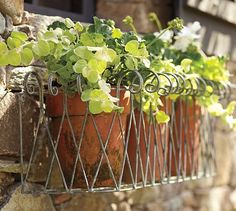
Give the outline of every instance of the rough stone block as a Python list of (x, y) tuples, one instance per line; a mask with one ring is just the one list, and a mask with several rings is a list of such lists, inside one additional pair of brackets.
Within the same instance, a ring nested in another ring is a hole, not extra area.
[(20, 24), (22, 19), (22, 17), (24, 10), (24, 0), (0, 0), (0, 12), (3, 12), (1, 13), (6, 14), (12, 17), (14, 24)]
[[(0, 97), (0, 126), (1, 130), (0, 135), (0, 157), (6, 157), (19, 160), (20, 152), (20, 131), (19, 112), (18, 95), (11, 93), (2, 93)], [(24, 154), (25, 158), (29, 158), (30, 153), (32, 145), (34, 129), (37, 123), (38, 119), (38, 106), (36, 102), (29, 98), (25, 98), (25, 102), (23, 102), (22, 107), (22, 114), (23, 132), (24, 146), (23, 144)]]
[(8, 211), (12, 210), (17, 211), (31, 211), (29, 210), (38, 211), (55, 211), (53, 204), (49, 195), (41, 195), (35, 196), (23, 194), (21, 194), (21, 189), (19, 186), (13, 193), (11, 198), (7, 204), (0, 210), (4, 211)]
[(6, 28), (6, 21), (2, 14), (0, 12), (0, 34), (3, 34)]

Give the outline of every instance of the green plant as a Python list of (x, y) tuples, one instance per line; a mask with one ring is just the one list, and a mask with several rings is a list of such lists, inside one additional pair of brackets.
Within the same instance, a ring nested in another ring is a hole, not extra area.
[[(164, 67), (160, 64), (165, 64), (165, 71), (168, 72), (170, 71), (180, 73), (187, 81), (191, 81), (193, 85), (193, 89), (198, 89), (196, 81), (200, 77), (204, 79), (213, 81), (222, 89), (226, 86), (230, 86), (229, 76), (229, 72), (226, 67), (227, 59), (226, 57), (212, 56), (206, 56), (201, 49), (199, 39), (199, 35), (198, 33), (201, 27), (199, 22), (195, 22), (187, 26), (181, 27), (180, 21), (176, 20), (179, 22), (179, 31), (175, 31), (171, 30), (170, 23), (167, 28), (159, 32), (149, 34), (144, 36), (145, 43), (149, 52), (152, 57), (151, 68), (156, 71), (162, 71)], [(207, 83), (205, 92), (196, 98), (198, 103), (203, 106), (214, 116), (218, 116), (230, 126), (230, 128), (236, 128), (236, 119), (234, 119), (233, 114), (235, 108), (236, 102), (234, 101), (228, 103), (224, 109), (223, 105), (220, 101), (220, 97), (213, 93), (213, 87)], [(182, 95), (171, 95), (172, 99), (176, 99)], [(154, 19), (158, 19), (158, 17), (150, 14)]]
[[(58, 85), (66, 92), (73, 93), (77, 91), (76, 80), (79, 75), (81, 77), (82, 89), (81, 99), (85, 102), (89, 102), (89, 109), (91, 113), (96, 114), (103, 112), (122, 111), (122, 107), (116, 106), (119, 99), (111, 96), (111, 87), (117, 85), (119, 78), (125, 76), (127, 80), (123, 81), (124, 86), (131, 84), (133, 79), (128, 73), (136, 70), (145, 78), (149, 78), (145, 81), (144, 88), (148, 83), (153, 83), (153, 86), (157, 85), (153, 73), (177, 73), (181, 75), (185, 78), (186, 82), (191, 81), (193, 85), (193, 90), (197, 88), (196, 80), (201, 77), (207, 80), (213, 81), (224, 86), (229, 84), (229, 73), (226, 67), (226, 58), (214, 56), (207, 57), (200, 48), (198, 32), (200, 28), (200, 24), (196, 22), (188, 26), (183, 26), (183, 21), (177, 18), (169, 22), (167, 28), (163, 29), (156, 14), (151, 13), (148, 18), (158, 26), (158, 32), (142, 35), (137, 34), (132, 17), (128, 16), (124, 19), (124, 23), (131, 27), (132, 31), (128, 32), (123, 32), (118, 28), (115, 27), (115, 22), (111, 20), (105, 20), (94, 17), (94, 23), (84, 27), (80, 22), (75, 23), (68, 18), (63, 22), (54, 22), (46, 31), (38, 33), (37, 40), (29, 40), (28, 36), (22, 32), (12, 32), (5, 42), (0, 42), (0, 66), (10, 65), (17, 66), (22, 65), (26, 66), (31, 65), (34, 61), (39, 60), (44, 63), (48, 70), (48, 74), (52, 74), (56, 75)], [(236, 121), (232, 116), (236, 102), (231, 102), (224, 109), (220, 102), (219, 97), (214, 94), (211, 86), (207, 83), (206, 92), (197, 98), (198, 103), (207, 108), (212, 115), (219, 116), (232, 127), (236, 127)], [(162, 105), (161, 98), (156, 92), (149, 92), (143, 88), (141, 97), (136, 96), (136, 106), (141, 109), (148, 115), (150, 115), (150, 107), (158, 122), (163, 123), (169, 121), (169, 117), (161, 110)], [(164, 77), (159, 76), (162, 87), (168, 86), (168, 80)], [(171, 95), (170, 98), (174, 100), (182, 96), (179, 94)], [(174, 87), (175, 85), (175, 79), (171, 78)]]

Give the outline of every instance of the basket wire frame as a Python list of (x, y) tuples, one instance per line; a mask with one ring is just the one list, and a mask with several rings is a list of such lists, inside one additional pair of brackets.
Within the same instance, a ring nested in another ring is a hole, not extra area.
[[(211, 81), (196, 78), (197, 91), (190, 80), (186, 82), (182, 76), (177, 74), (149, 72), (148, 76), (143, 76), (137, 71), (127, 71), (126, 75), (133, 76), (133, 81), (126, 90), (130, 95), (129, 114), (125, 124), (120, 113), (112, 112), (106, 135), (102, 135), (96, 120), (97, 116), (90, 113), (87, 105), (79, 134), (75, 133), (76, 129), (71, 122), (78, 116), (71, 116), (68, 106), (69, 95), (63, 93), (63, 111), (61, 117), (57, 118), (58, 124), (56, 135), (52, 128), (52, 124), (55, 118), (49, 115), (44, 101), (46, 95), (56, 96), (60, 94), (59, 89), (53, 86), (54, 75), (49, 76), (48, 88), (46, 93), (41, 77), (35, 72), (31, 72), (26, 75), (24, 83), (25, 89), (19, 96), (19, 109), (21, 156), (22, 171), (21, 175), (22, 193), (45, 193), (52, 194), (86, 192), (112, 192), (132, 190), (147, 187), (152, 187), (164, 184), (177, 183), (189, 180), (193, 180), (215, 175), (216, 167), (213, 127), (213, 120), (205, 110), (197, 106), (194, 100), (189, 100), (189, 95), (194, 98), (206, 92), (206, 86), (211, 85), (215, 93), (224, 98), (231, 94), (227, 85), (223, 90)], [(39, 115), (34, 137), (30, 158), (25, 159), (23, 148), (24, 144), (22, 116), (22, 103), (25, 98), (34, 98), (39, 95)], [(34, 183), (30, 179), (30, 172), (35, 168), (34, 163), (42, 127), (46, 133), (46, 138), (50, 147), (49, 154), (50, 160), (44, 181)], [(84, 155), (81, 151), (84, 144), (89, 120), (93, 124), (93, 129), (97, 136), (95, 140), (99, 142), (99, 156), (92, 175), (88, 175), (88, 170)], [(165, 124), (158, 124), (153, 114), (152, 106), (150, 103), (150, 116), (142, 111), (142, 102), (143, 90), (149, 93), (157, 92), (164, 104), (164, 110), (170, 117), (170, 121)], [(76, 153), (73, 156), (73, 166), (70, 178), (68, 176), (60, 150), (65, 124), (67, 124), (70, 133), (68, 147), (72, 144)], [(119, 161), (119, 172), (115, 172), (111, 155), (108, 151), (109, 145), (113, 142), (112, 137), (115, 130), (119, 130), (120, 137), (121, 157)], [(62, 182), (58, 187), (50, 184), (53, 179), (53, 170), (56, 164)], [(116, 88), (116, 95), (119, 99), (123, 88), (121, 85), (126, 77), (121, 77)], [(172, 94), (182, 94), (181, 100), (176, 102), (172, 101), (167, 97)], [(98, 183), (101, 171), (105, 175), (109, 175), (108, 183), (104, 182)], [(82, 93), (81, 78), (77, 77), (77, 92)], [(83, 180), (82, 184), (75, 184), (79, 173)], [(166, 82), (164, 87), (160, 85), (163, 78)], [(27, 170), (23, 171), (25, 163), (27, 163)], [(31, 83), (32, 79), (36, 80), (37, 84)], [(118, 125), (118, 129), (114, 129), (114, 125)], [(139, 103), (137, 108), (137, 99), (140, 99)], [(195, 127), (194, 122), (199, 122)], [(106, 168), (102, 167), (106, 164)]]

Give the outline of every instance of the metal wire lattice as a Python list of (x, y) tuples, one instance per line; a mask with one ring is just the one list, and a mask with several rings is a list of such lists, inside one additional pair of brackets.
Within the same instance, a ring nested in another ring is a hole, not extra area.
[[(52, 194), (56, 193), (97, 192), (108, 192), (132, 190), (142, 188), (197, 179), (214, 175), (216, 167), (213, 128), (213, 122), (206, 110), (196, 104), (195, 97), (199, 96), (206, 92), (206, 88), (209, 84), (213, 88), (215, 93), (225, 98), (231, 94), (228, 88), (220, 89), (216, 83), (199, 78), (195, 80), (197, 89), (193, 85), (191, 81), (186, 81), (181, 75), (168, 73), (158, 73), (150, 72), (144, 77), (138, 71), (126, 72), (133, 78), (133, 82), (127, 88), (121, 85), (125, 79), (124, 77), (119, 79), (116, 87), (112, 88), (112, 95), (121, 99), (117, 104), (124, 107), (124, 113), (115, 112), (94, 115), (89, 112), (88, 105), (80, 100), (80, 95), (82, 91), (81, 78), (77, 77), (77, 86), (78, 94), (72, 97), (53, 85), (54, 76), (50, 76), (46, 92), (40, 76), (34, 72), (28, 73), (25, 78), (25, 91), (19, 95), (21, 158), (22, 170), (21, 179), (23, 193), (47, 193)], [(38, 98), (39, 106), (39, 117), (34, 133), (33, 145), (30, 157), (25, 158), (23, 147), (25, 141), (22, 132), (22, 101), (26, 98), (34, 98)], [(165, 124), (158, 124), (155, 118), (152, 103), (149, 106), (149, 115), (142, 108), (144, 92), (149, 93), (157, 93), (164, 104), (163, 109), (170, 117), (170, 121)], [(37, 173), (37, 165), (34, 163), (38, 147), (42, 141), (47, 143), (47, 162), (39, 165), (45, 165), (44, 176), (39, 182), (32, 179), (31, 172)], [(174, 94), (182, 94), (181, 98), (175, 102), (168, 97)], [(32, 78), (37, 81), (37, 86), (30, 82)], [(166, 80), (165, 86), (161, 86), (160, 80)], [(59, 178), (60, 182), (54, 182), (55, 178)], [(27, 163), (27, 170), (22, 169)], [(191, 95), (193, 100), (188, 100)]]

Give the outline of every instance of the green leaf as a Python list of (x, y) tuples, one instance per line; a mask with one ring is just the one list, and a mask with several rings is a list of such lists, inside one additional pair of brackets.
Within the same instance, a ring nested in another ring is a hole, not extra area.
[(11, 49), (17, 48), (21, 46), (22, 45), (22, 41), (17, 38), (8, 37), (7, 42), (8, 47)]
[(89, 100), (89, 111), (93, 114), (98, 114), (102, 112), (103, 110), (101, 106), (101, 102), (99, 101), (95, 101), (91, 100), (90, 102)]
[(7, 56), (9, 55), (5, 54), (0, 54), (0, 66), (4, 66), (8, 65), (8, 60)]
[(158, 111), (156, 114), (156, 119), (159, 124), (165, 123), (169, 122), (170, 118), (166, 113), (162, 111)]
[(0, 42), (0, 54), (4, 54), (8, 53), (8, 49), (6, 43), (4, 42)]
[(99, 46), (97, 47), (101, 46), (104, 46), (105, 42), (104, 44), (104, 38), (102, 34), (94, 33), (88, 33), (86, 32), (81, 34), (80, 39), (81, 43), (85, 46), (95, 46), (93, 47)]
[(78, 47), (74, 50), (74, 53), (79, 57), (83, 59), (89, 60), (93, 58), (94, 58), (94, 54), (90, 51), (88, 49), (86, 46), (80, 46)]
[(32, 50), (28, 48), (24, 48), (21, 52), (21, 61), (22, 59), (21, 63), (24, 65), (28, 65), (32, 62), (33, 58), (33, 54)]
[(113, 103), (111, 101), (107, 100), (105, 102), (104, 100), (101, 104), (101, 107), (104, 112), (109, 113), (113, 111)]
[(64, 31), (63, 36), (65, 36), (70, 42), (74, 42), (76, 39), (76, 38), (75, 34), (71, 33), (69, 30), (65, 30), (67, 31)]
[(7, 58), (8, 59), (8, 63), (13, 66), (19, 66), (21, 63), (21, 59), (20, 52), (19, 54), (16, 50), (13, 50), (9, 51)]
[(89, 101), (90, 99), (91, 91), (93, 90), (90, 89), (86, 89), (88, 90), (85, 90), (82, 92), (81, 99), (83, 102)]
[(94, 59), (90, 59), (92, 60), (89, 60), (88, 65), (90, 69), (99, 73), (100, 74), (102, 74), (106, 68), (107, 65), (105, 61), (98, 60)]
[(134, 70), (138, 68), (137, 67), (138, 63), (136, 59), (132, 57), (127, 57), (125, 61), (125, 63), (126, 67), (130, 70)]
[(73, 70), (77, 73), (82, 73), (83, 70), (86, 66), (87, 68), (87, 64), (86, 60), (82, 59), (79, 59), (73, 66)]
[(75, 24), (74, 23), (70, 18), (66, 18), (65, 20), (65, 24), (67, 28), (71, 28), (74, 27)]
[(34, 44), (33, 47), (33, 52), (40, 57), (43, 57), (49, 55), (50, 51), (50, 46), (48, 42), (43, 40), (39, 40), (38, 43)]
[(15, 31), (14, 30), (11, 34), (12, 39), (13, 38), (16, 38), (23, 42), (27, 40), (28, 38), (27, 34), (23, 32)]
[(114, 28), (112, 31), (112, 38), (116, 39), (115, 38), (121, 39), (120, 38), (122, 37), (122, 33), (120, 29), (118, 28)]
[(83, 27), (84, 28), (82, 24), (80, 22), (76, 22), (75, 27), (74, 25), (75, 30), (79, 31), (79, 32), (83, 31)]
[(59, 41), (57, 37), (57, 35), (55, 31), (49, 31), (45, 32), (45, 33), (41, 35), (41, 39), (43, 39), (47, 41), (51, 41), (55, 43), (58, 43)]
[(234, 112), (235, 111), (236, 101), (233, 101), (228, 104), (226, 109), (227, 113), (227, 114), (232, 115)]
[(108, 99), (108, 98), (107, 94), (102, 91), (103, 90), (98, 89), (94, 89), (94, 91), (93, 89), (90, 95), (90, 99), (96, 101), (103, 101)]
[(112, 63), (117, 57), (117, 56), (116, 52), (112, 49), (104, 47), (103, 47), (99, 49), (95, 54), (96, 59), (101, 60)]
[(181, 61), (181, 65), (183, 68), (185, 73), (188, 73), (189, 72), (191, 68), (192, 60), (190, 59), (184, 59)]
[(96, 83), (98, 81), (99, 77), (99, 75), (97, 71), (92, 70), (91, 69), (88, 73), (87, 77), (88, 81), (92, 83)]
[(126, 51), (131, 54), (135, 56), (138, 56), (139, 54), (139, 42), (136, 40), (132, 40), (128, 42), (125, 46), (125, 51)]

